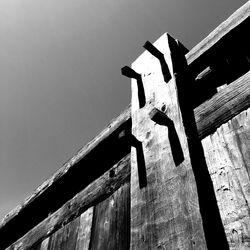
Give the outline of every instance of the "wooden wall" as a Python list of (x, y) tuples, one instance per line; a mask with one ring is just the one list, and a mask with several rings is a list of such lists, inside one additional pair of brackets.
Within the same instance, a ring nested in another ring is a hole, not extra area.
[[(54, 213), (50, 215), (16, 242), (6, 249), (8, 250), (17, 249), (28, 249), (43, 250), (66, 249), (129, 249), (130, 243), (130, 206), (130, 154), (122, 159), (110, 169), (75, 196)], [(250, 108), (248, 108), (218, 127), (215, 132), (209, 133), (204, 139), (202, 135), (207, 133), (199, 133), (201, 138), (207, 165), (213, 185), (227, 239), (230, 249), (250, 249), (250, 153)], [(234, 82), (220, 92), (204, 105), (208, 107), (210, 102), (222, 96), (224, 91), (228, 97), (227, 89), (233, 89), (235, 83)], [(247, 83), (243, 86), (249, 86), (250, 79), (247, 74), (241, 78)], [(225, 102), (225, 108), (230, 108), (230, 100)], [(199, 126), (198, 122), (198, 131), (204, 131)], [(204, 110), (204, 108), (199, 108), (199, 110)], [(220, 109), (213, 111), (216, 113)]]
[[(43, 250), (66, 249), (72, 250), (89, 249), (129, 249), (133, 240), (131, 236), (131, 229), (134, 225), (136, 234), (141, 230), (144, 221), (155, 222), (155, 228), (151, 232), (152, 240), (159, 241), (155, 234), (159, 231), (158, 218), (167, 218), (161, 214), (166, 214), (172, 209), (176, 214), (175, 206), (184, 206), (183, 197), (176, 202), (172, 195), (168, 198), (171, 202), (171, 207), (164, 204), (161, 210), (148, 209), (149, 217), (144, 215), (138, 210), (138, 206), (144, 207), (146, 203), (132, 197), (134, 183), (138, 184), (136, 177), (137, 167), (132, 175), (132, 182), (130, 178), (130, 155), (124, 156), (130, 152), (131, 144), (130, 137), (120, 136), (122, 130), (131, 135), (131, 114), (130, 107), (116, 119), (95, 138), (81, 150), (62, 168), (31, 195), (25, 202), (6, 217), (0, 225), (0, 249), (4, 249), (9, 245), (8, 250), (16, 249), (23, 250), (28, 249)], [(208, 174), (212, 189), (215, 193), (221, 219), (225, 233), (230, 249), (250, 249), (250, 115), (250, 81), (249, 60), (239, 60), (237, 51), (237, 58), (232, 53), (231, 44), (240, 49), (244, 59), (249, 57), (248, 45), (249, 41), (244, 31), (250, 28), (250, 0), (186, 55), (189, 69), (196, 80), (193, 85), (195, 93), (199, 93), (194, 100), (189, 100), (193, 107), (199, 139), (202, 143)], [(211, 202), (207, 201), (209, 197), (201, 194), (201, 186), (205, 194), (207, 186), (198, 178), (201, 167), (198, 157), (194, 157), (195, 153), (193, 149), (190, 155), (193, 170), (194, 158), (196, 159), (195, 182), (193, 177), (185, 181), (176, 182), (174, 179), (172, 191), (180, 194), (191, 195), (187, 185), (197, 185), (199, 196), (199, 205), (203, 199), (202, 218), (199, 223), (193, 222), (207, 228), (205, 218), (212, 226), (216, 220), (206, 218), (205, 213), (209, 214), (211, 209)], [(182, 224), (183, 220), (175, 222), (171, 217), (170, 226), (174, 225), (173, 232), (165, 227), (161, 231), (164, 237), (181, 238), (176, 230)], [(170, 193), (163, 194), (161, 188), (165, 185), (171, 187), (163, 181), (154, 186), (154, 194), (165, 199)], [(211, 243), (216, 237), (216, 228), (210, 234), (210, 247), (203, 243), (199, 245), (199, 249), (225, 249), (211, 247)], [(151, 249), (148, 244), (141, 243), (144, 238), (138, 235), (138, 244), (132, 249)], [(82, 181), (82, 176), (85, 172), (86, 167), (95, 166), (91, 178), (87, 175), (87, 181)], [(176, 249), (178, 244), (169, 245), (157, 242), (157, 249)], [(193, 244), (180, 244), (178, 249), (198, 249), (197, 242)], [(132, 207), (135, 200), (136, 216), (141, 220), (141, 224), (133, 221)], [(190, 228), (185, 227), (186, 232), (182, 242), (187, 241), (187, 236), (191, 232)], [(35, 213), (41, 213), (36, 220), (31, 218), (31, 209)], [(165, 168), (158, 174), (159, 179), (168, 174)], [(233, 63), (224, 70), (228, 55)], [(53, 200), (60, 194), (60, 201), (52, 206)], [(217, 93), (216, 88), (224, 84), (228, 85)], [(156, 180), (152, 177), (148, 178), (149, 187)], [(165, 112), (166, 106), (159, 105), (158, 109)], [(74, 188), (66, 186), (74, 183), (79, 183)], [(100, 164), (106, 167), (97, 172)], [(181, 72), (172, 75), (180, 77)], [(141, 192), (141, 187), (136, 189), (137, 193)], [(152, 150), (142, 151), (150, 154)], [(182, 171), (174, 167), (175, 172)], [(43, 210), (34, 209), (43, 206)], [(165, 103), (165, 95), (161, 102)], [(188, 134), (186, 140), (191, 140)], [(178, 61), (174, 66), (179, 67)], [(164, 158), (161, 153), (160, 161)], [(144, 246), (138, 248), (139, 243)], [(164, 147), (165, 152), (166, 144), (162, 143)], [(149, 195), (150, 200), (155, 198)], [(149, 77), (154, 77), (150, 72)], [(164, 165), (171, 166), (168, 162)], [(134, 157), (134, 163), (138, 158)], [(159, 138), (163, 137), (156, 133)], [(165, 83), (169, 81), (164, 78)], [(185, 117), (184, 122), (189, 119)]]
[(244, 111), (217, 129), (215, 133), (206, 137), (202, 141), (208, 168), (212, 179), (221, 216), (224, 226), (227, 238), (230, 245), (230, 249), (250, 249), (250, 107), (248, 110)]
[(128, 249), (130, 232), (130, 220), (129, 216), (130, 206), (130, 185), (128, 181), (109, 197), (105, 200), (90, 208), (75, 219), (61, 228), (49, 237), (44, 240), (36, 246), (31, 247), (32, 249), (41, 250), (54, 250), (58, 249), (67, 250), (99, 250), (103, 249), (118, 250)]
[(59, 209), (54, 213), (50, 215), (44, 220), (18, 240), (6, 249), (11, 250), (18, 249), (53, 250), (61, 249), (70, 250), (79, 249), (83, 250), (92, 249), (99, 250), (103, 249), (118, 250), (128, 249), (130, 241), (130, 155), (127, 155), (110, 169), (80, 192), (72, 199), (67, 202)]
[[(117, 176), (115, 181), (121, 183), (110, 193), (98, 191), (93, 200), (89, 203), (89, 207), (79, 214), (65, 225), (63, 224), (54, 232), (48, 236), (41, 230), (41, 241), (36, 233), (42, 228), (40, 227), (33, 229), (20, 240), (8, 248), (8, 250), (17, 249), (51, 250), (60, 249), (81, 250), (98, 249), (129, 249), (130, 242), (130, 165), (128, 165), (131, 156), (125, 158), (125, 164), (129, 169), (124, 172), (119, 173), (119, 163), (112, 168), (113, 172), (108, 171), (88, 187), (82, 191), (83, 197), (88, 200), (85, 190), (89, 193), (95, 193), (95, 188), (98, 184), (106, 190), (112, 189), (113, 183), (109, 181), (105, 187), (104, 182)], [(239, 249), (250, 249), (250, 150), (250, 108), (242, 112), (226, 123), (220, 126), (213, 134), (209, 135), (202, 140), (203, 147), (208, 168), (213, 184), (222, 220), (225, 230), (230, 249), (234, 250)], [(59, 213), (56, 213), (49, 216), (52, 218), (57, 218)], [(31, 237), (33, 236), (32, 231), (36, 232), (35, 241)], [(33, 241), (35, 244), (27, 245), (24, 244)], [(121, 181), (121, 175), (126, 177)], [(40, 224), (47, 224), (46, 220)], [(81, 204), (85, 204), (83, 200)]]

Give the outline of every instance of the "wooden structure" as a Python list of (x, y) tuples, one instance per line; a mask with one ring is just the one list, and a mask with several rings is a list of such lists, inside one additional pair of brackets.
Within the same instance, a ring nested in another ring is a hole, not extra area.
[(143, 46), (146, 50), (131, 66), (122, 68), (122, 74), (131, 78), (132, 92), (131, 105), (118, 117), (111, 122), (101, 133), (85, 146), (19, 206), (4, 217), (0, 226), (0, 249), (35, 249), (39, 250), (62, 249), (135, 249), (250, 249), (250, 84), (250, 55), (248, 31), (250, 27), (250, 0), (189, 52), (179, 41), (166, 34), (161, 37), (152, 45), (149, 41)]

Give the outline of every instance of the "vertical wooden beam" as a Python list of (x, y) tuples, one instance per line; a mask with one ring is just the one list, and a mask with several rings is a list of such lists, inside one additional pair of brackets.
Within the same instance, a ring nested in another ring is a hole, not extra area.
[(173, 65), (173, 70), (175, 74), (176, 89), (177, 91), (179, 107), (182, 115), (182, 120), (187, 138), (187, 140), (192, 168), (194, 174), (199, 202), (200, 211), (202, 219), (205, 236), (208, 249), (230, 249), (228, 244), (220, 215), (219, 210), (212, 182), (208, 170), (201, 142), (199, 138), (193, 110), (189, 99), (195, 94), (194, 89), (194, 79), (192, 79), (186, 60), (179, 48), (175, 40), (169, 36), (169, 44), (171, 52), (171, 57)]
[[(176, 83), (174, 75), (170, 49), (169, 48), (169, 36), (165, 34), (157, 40), (154, 45), (163, 55), (171, 75), (167, 82), (162, 72), (162, 62), (152, 54), (153, 50), (144, 52), (132, 65), (132, 68), (142, 76), (143, 85), (146, 98), (146, 107), (140, 108), (138, 100), (138, 91), (136, 82), (132, 78), (132, 100), (131, 104), (132, 114), (132, 133), (143, 146), (143, 152), (146, 164), (147, 180), (147, 186), (140, 189), (138, 173), (136, 149), (132, 146), (131, 156), (131, 249), (207, 249), (206, 244), (199, 207), (198, 198), (194, 177), (191, 165), (187, 140), (178, 101), (176, 89)], [(159, 122), (152, 113), (153, 107), (163, 112), (169, 119), (166, 124)], [(179, 141), (179, 145), (178, 154), (183, 153), (176, 159), (172, 156), (176, 153), (175, 148), (172, 144), (173, 128)], [(166, 125), (171, 123), (171, 127)], [(150, 117), (151, 112), (152, 121)]]
[[(224, 249), (228, 247), (213, 188), (206, 165), (203, 150), (198, 136), (191, 103), (192, 94), (192, 80), (189, 75), (185, 57), (179, 42), (167, 34), (165, 34), (154, 43), (155, 49), (144, 52), (132, 65), (132, 69), (141, 74), (146, 100), (146, 106), (141, 109), (138, 103), (137, 86), (132, 78), (132, 99), (131, 103), (132, 123), (132, 134), (142, 143), (147, 175), (147, 185), (144, 189), (139, 187), (138, 180), (136, 150), (132, 146), (131, 155), (131, 249)], [(167, 82), (163, 75), (162, 68), (162, 63), (157, 56), (157, 49), (163, 54), (171, 76)], [(209, 228), (212, 224), (216, 228)]]

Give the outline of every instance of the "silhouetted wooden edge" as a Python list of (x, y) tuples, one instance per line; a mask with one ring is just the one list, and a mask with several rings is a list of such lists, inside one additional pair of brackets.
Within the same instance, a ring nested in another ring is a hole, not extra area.
[(188, 53), (187, 53), (186, 57), (188, 64), (192, 63), (203, 54), (207, 51), (222, 38), (229, 34), (232, 30), (238, 26), (250, 16), (250, 1), (249, 1), (245, 4), (235, 12), (215, 29), (204, 39), (198, 44)]
[[(67, 202), (58, 210), (43, 221), (14, 243), (7, 249), (19, 249), (20, 246), (22, 250), (31, 248), (35, 244), (37, 244), (52, 234), (60, 228), (60, 227), (65, 225), (79, 216), (90, 207), (104, 200), (108, 197), (122, 185), (130, 180), (130, 155), (127, 155), (107, 172), (99, 178), (93, 182), (82, 191), (79, 193), (72, 199)], [(112, 169), (112, 175), (109, 174)]]
[[(195, 110), (195, 115), (199, 136), (201, 139), (215, 131), (218, 127), (250, 106), (250, 71), (232, 83), (226, 88), (222, 90), (209, 100), (199, 106)], [(120, 126), (129, 120), (131, 115), (130, 105), (117, 119), (110, 123), (110, 125), (101, 133), (85, 146), (82, 150), (60, 169), (50, 178), (37, 188), (35, 192), (24, 201), (23, 204), (17, 207), (8, 214), (2, 221), (0, 228), (6, 224), (13, 218), (19, 214), (19, 212), (32, 202), (56, 182), (61, 176), (66, 174), (70, 168), (74, 167), (74, 163), (82, 158), (98, 144), (102, 142), (104, 138), (106, 138)]]
[[(195, 110), (195, 115), (199, 136), (202, 139), (213, 132), (220, 126), (250, 106), (250, 71), (232, 83), (226, 88), (222, 90), (209, 100), (199, 106)], [(131, 115), (130, 105), (125, 111), (96, 137), (81, 150), (67, 163), (50, 178), (37, 188), (35, 192), (24, 201), (23, 204), (17, 207), (8, 214), (2, 221), (0, 228), (9, 222), (13, 218), (19, 214), (19, 212), (32, 202), (40, 195), (53, 185), (60, 177), (66, 174), (70, 168), (74, 167), (74, 164), (85, 156), (89, 152), (94, 149), (97, 144), (102, 142), (106, 138), (120, 126), (129, 120)]]
[(225, 123), (250, 106), (250, 71), (232, 83), (208, 100), (199, 106), (195, 110), (195, 117), (199, 136), (200, 140), (211, 134), (219, 127), (224, 123)]
[[(233, 89), (233, 85), (239, 85), (239, 88), (246, 89), (249, 93), (248, 79), (250, 74), (248, 73), (232, 83), (225, 89), (212, 98), (195, 109), (195, 115), (200, 139), (211, 133), (222, 124), (245, 109), (250, 106), (249, 94), (248, 96), (247, 91), (235, 94), (235, 89)], [(85, 157), (88, 153), (92, 151), (113, 133), (115, 133), (118, 128), (131, 119), (130, 105), (123, 113), (112, 121), (103, 131), (87, 144), (75, 155), (67, 162), (54, 174), (34, 191), (30, 196), (25, 199), (23, 203), (14, 209), (3, 218), (0, 224), (0, 229), (2, 228), (15, 217), (19, 215), (19, 213), (38, 198), (42, 194), (48, 191), (60, 178), (68, 173), (71, 169), (75, 167), (75, 164)], [(200, 57), (219, 41), (247, 19), (249, 18), (250, 12), (250, 1), (249, 1), (235, 12), (189, 52), (185, 55), (189, 66)], [(232, 108), (227, 102), (229, 102), (233, 104)], [(216, 106), (219, 110), (214, 110)], [(212, 117), (213, 122), (209, 121)]]
[(31, 203), (55, 183), (59, 179), (68, 172), (72, 168), (83, 158), (91, 151), (95, 149), (96, 146), (100, 144), (113, 133), (122, 125), (130, 119), (130, 108), (128, 108), (116, 118), (111, 121), (107, 127), (92, 140), (88, 143), (81, 149), (68, 161), (57, 171), (48, 179), (35, 190), (31, 195), (26, 198), (22, 204), (18, 206), (5, 216), (2, 220), (0, 224), (0, 229), (6, 224), (14, 217), (18, 215), (21, 211), (23, 209)]
[[(57, 181), (60, 177), (64, 175), (79, 161), (111, 134), (122, 124), (130, 119), (130, 105), (121, 115), (116, 118), (98, 135), (91, 141), (87, 144), (73, 157), (69, 161), (65, 163), (63, 167), (58, 170), (54, 175), (47, 180), (34, 191), (30, 196), (26, 198), (22, 204), (18, 206), (5, 216), (2, 220), (0, 224), (0, 229), (6, 224), (14, 217), (18, 215), (20, 211), (32, 202), (39, 196), (43, 193)], [(220, 25), (213, 31), (204, 39), (189, 52), (186, 54), (186, 58), (189, 65), (205, 52), (209, 50), (214, 44), (236, 27), (249, 17), (250, 13), (250, 1), (235, 12), (225, 21)]]

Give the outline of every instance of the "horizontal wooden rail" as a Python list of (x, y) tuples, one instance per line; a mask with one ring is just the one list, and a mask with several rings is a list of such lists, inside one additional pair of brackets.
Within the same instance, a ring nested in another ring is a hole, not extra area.
[(43, 240), (52, 234), (60, 228), (76, 218), (90, 207), (95, 205), (104, 200), (108, 197), (113, 193), (126, 182), (130, 181), (130, 155), (127, 155), (107, 172), (89, 185), (72, 199), (64, 204), (61, 208), (47, 218), (30, 231), (7, 249), (19, 249), (20, 246), (22, 250), (29, 249)]
[(204, 39), (193, 48), (190, 52), (186, 54), (186, 58), (188, 62), (189, 65), (193, 63), (193, 62), (198, 63), (207, 52), (211, 53), (211, 49), (215, 44), (217, 45), (219, 41), (229, 35), (232, 31), (238, 27), (245, 21), (250, 18), (250, 1), (249, 1), (245, 4), (235, 12), (226, 20), (222, 23), (215, 29)]
[[(35, 190), (35, 192), (26, 199), (22, 204), (18, 206), (7, 215), (4, 218), (0, 224), (0, 237), (5, 239), (9, 244), (21, 237), (46, 217), (48, 213), (54, 212), (81, 190), (92, 181), (107, 169), (102, 169), (102, 172), (97, 173), (86, 180), (82, 180), (83, 184), (71, 190), (66, 192), (65, 196), (60, 196), (59, 202), (52, 207), (52, 203), (47, 202), (52, 201), (54, 197), (61, 193), (63, 183), (77, 180), (79, 173), (83, 173), (85, 168), (89, 171), (90, 162), (95, 158), (104, 157), (103, 161), (109, 167), (129, 152), (129, 145), (125, 143), (118, 143), (117, 134), (124, 129), (130, 131), (131, 128), (130, 105), (120, 116), (115, 119), (97, 136), (85, 146), (65, 164), (51, 177)], [(212, 132), (223, 123), (227, 121), (245, 109), (250, 106), (249, 89), (249, 82), (250, 74), (249, 72), (232, 83), (229, 86), (195, 109), (195, 114), (199, 135), (201, 139)], [(240, 29), (246, 22), (250, 22), (250, 0), (239, 9), (190, 51), (185, 55), (189, 66), (194, 68), (202, 62), (206, 61), (210, 54), (214, 56), (215, 52), (222, 46), (226, 38), (232, 37), (232, 33)], [(33, 209), (37, 214), (35, 219), (26, 221)], [(15, 234), (9, 233), (18, 226), (19, 232)], [(38, 208), (43, 203), (43, 210), (38, 212)], [(118, 156), (111, 161), (108, 161), (111, 156)]]
[[(222, 90), (209, 100), (195, 109), (195, 117), (197, 125), (199, 137), (201, 139), (215, 131), (218, 127), (249, 107), (250, 107), (250, 71), (232, 83), (226, 88)], [(36, 239), (42, 239), (56, 230), (63, 223), (76, 217), (79, 213), (78, 208), (82, 206), (81, 211), (88, 206), (81, 204), (89, 197), (86, 192), (86, 190), (90, 190), (98, 183), (103, 183), (100, 187), (110, 185), (111, 181), (115, 181), (109, 179), (104, 183), (103, 180), (106, 180), (108, 172), (105, 175), (84, 190), (71, 201), (70, 201), (54, 214), (41, 223), (24, 237), (19, 240), (16, 244), (20, 244), (20, 242), (25, 242), (27, 245), (26, 238), (30, 240), (33, 236)], [(127, 115), (130, 115), (130, 107), (119, 117), (123, 117), (123, 122), (127, 122)], [(66, 211), (71, 211), (65, 215), (64, 210), (69, 202), (71, 208)], [(128, 164), (128, 156), (122, 161), (122, 165)], [(57, 218), (59, 215), (59, 219), (51, 225), (52, 218)], [(44, 232), (41, 238), (41, 230)], [(119, 177), (120, 175), (116, 173), (116, 177)], [(50, 228), (51, 232), (47, 229)], [(38, 236), (35, 236), (36, 232)], [(33, 240), (29, 242), (35, 242)]]
[[(21, 204), (4, 217), (0, 225), (0, 249), (2, 246), (6, 247), (21, 237), (40, 222), (46, 218), (49, 214), (54, 212), (90, 183), (103, 174), (106, 170), (110, 168), (123, 157), (130, 152), (130, 146), (126, 139), (118, 140), (119, 134), (121, 131), (126, 130), (130, 131), (131, 127), (130, 108), (128, 108), (119, 116), (115, 119), (98, 135), (86, 145), (52, 176), (40, 186)], [(70, 187), (66, 184), (70, 182)], [(19, 230), (12, 230), (16, 228)], [(92, 166), (98, 166), (97, 168)]]
[(59, 179), (70, 171), (73, 166), (83, 158), (91, 151), (106, 139), (123, 125), (130, 120), (130, 105), (125, 111), (112, 121), (110, 123), (105, 129), (92, 140), (88, 143), (75, 155), (68, 161), (57, 171), (47, 180), (36, 189), (30, 196), (26, 198), (22, 204), (18, 206), (3, 218), (1, 222), (0, 229), (6, 224), (15, 216), (25, 207), (27, 206), (37, 198), (50, 187)]
[(198, 131), (200, 139), (202, 139), (213, 132), (224, 123), (231, 119), (238, 114), (250, 106), (250, 71), (223, 89), (218, 93), (195, 109), (195, 117)]

